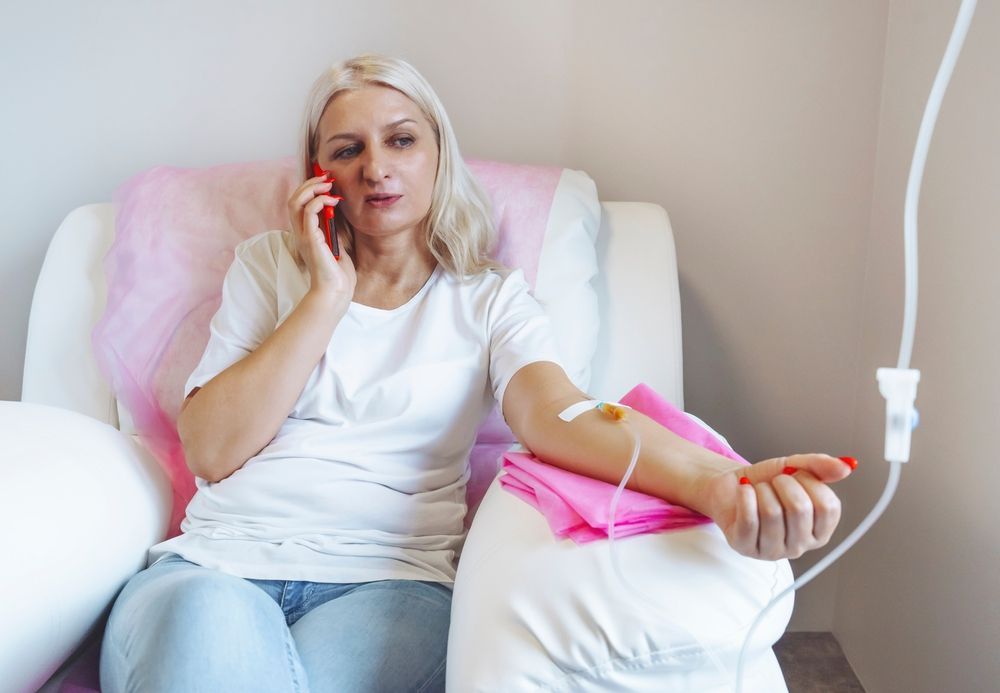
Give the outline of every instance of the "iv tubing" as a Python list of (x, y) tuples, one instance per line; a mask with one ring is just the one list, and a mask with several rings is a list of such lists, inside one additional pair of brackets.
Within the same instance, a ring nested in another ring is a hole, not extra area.
[(910, 170), (904, 209), (904, 249), (906, 277), (904, 315), (904, 322), (897, 368), (909, 368), (915, 329), (917, 306), (917, 218), (920, 191), (928, 149), (944, 94), (949, 83), (956, 62), (965, 40), (978, 0), (963, 0), (947, 47), (929, 96), (919, 131), (915, 150)]
[[(904, 211), (904, 232), (905, 290), (904, 318), (898, 363), (899, 370), (909, 368), (915, 330), (918, 286), (917, 277), (917, 214), (920, 190), (928, 149), (942, 101), (971, 22), (977, 0), (963, 0), (947, 47), (925, 108), (910, 169)], [(876, 505), (864, 520), (843, 542), (764, 607), (746, 635), (737, 664), (736, 693), (741, 691), (745, 656), (752, 633), (768, 610), (790, 592), (801, 588), (836, 560), (867, 532), (889, 504), (898, 484), (900, 473), (900, 462), (891, 462), (889, 475), (882, 495)]]
[(837, 560), (859, 540), (880, 517), (890, 502), (896, 490), (900, 474), (900, 462), (892, 462), (890, 466), (890, 473), (882, 495), (870, 513), (846, 539), (793, 583), (774, 598), (762, 609), (748, 631), (739, 655), (736, 677), (736, 692), (741, 693), (744, 662), (751, 635), (768, 611), (787, 595), (806, 584)]
[[(625, 419), (627, 425), (633, 438), (633, 450), (629, 465), (624, 476), (613, 494), (609, 507), (608, 531), (609, 547), (613, 569), (623, 585), (635, 595), (665, 615), (669, 615), (673, 622), (673, 615), (667, 613), (661, 602), (646, 595), (640, 590), (630, 583), (621, 569), (615, 538), (615, 528), (617, 517), (617, 507), (623, 491), (637, 464), (641, 446), (640, 438), (632, 423)], [(675, 626), (684, 632), (701, 651), (710, 658), (712, 662), (725, 677), (727, 670), (713, 649), (705, 646), (698, 638), (675, 622)]]
[[(943, 98), (969, 28), (977, 0), (962, 0), (951, 36), (932, 88), (920, 127), (908, 181), (904, 213), (905, 298), (903, 327), (897, 369), (907, 369), (911, 359), (916, 320), (918, 279), (917, 216), (920, 189), (929, 145)], [(801, 588), (837, 560), (859, 540), (881, 516), (894, 496), (900, 477), (900, 462), (892, 461), (883, 494), (869, 513), (850, 535), (821, 560), (765, 605), (747, 631), (737, 662), (735, 691), (741, 693), (745, 658), (754, 631), (768, 612), (787, 595)], [(609, 541), (613, 567), (620, 581), (631, 591), (655, 607), (660, 607), (657, 600), (646, 597), (626, 579), (619, 565), (614, 535), (617, 507), (621, 494), (637, 463), (641, 444), (637, 433), (633, 429), (634, 447), (629, 466), (611, 501), (609, 515)], [(726, 671), (717, 655), (710, 649), (704, 646), (689, 632), (691, 638), (722, 672)]]

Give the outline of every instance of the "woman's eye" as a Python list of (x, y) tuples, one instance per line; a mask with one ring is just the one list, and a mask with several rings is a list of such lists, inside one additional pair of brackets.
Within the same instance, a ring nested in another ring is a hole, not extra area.
[(341, 159), (353, 154), (356, 153), (357, 148), (355, 146), (351, 146), (338, 151), (334, 154), (334, 159)]
[(394, 142), (400, 146), (407, 147), (413, 144), (415, 140), (412, 137), (403, 135), (394, 139)]

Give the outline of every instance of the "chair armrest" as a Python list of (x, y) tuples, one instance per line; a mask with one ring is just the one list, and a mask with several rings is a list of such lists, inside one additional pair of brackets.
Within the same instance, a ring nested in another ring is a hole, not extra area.
[[(745, 634), (763, 606), (793, 580), (788, 561), (761, 561), (742, 556), (730, 548), (717, 525), (703, 525), (691, 529), (634, 536), (616, 542), (621, 568), (632, 585), (661, 603), (667, 614), (633, 596), (615, 575), (607, 540), (580, 545), (555, 538), (540, 512), (501, 488), (496, 479), (486, 494), (470, 530), (458, 567), (453, 599), (448, 658), (448, 689), (466, 691), (676, 691), (732, 690), (737, 659)], [(794, 601), (788, 597), (771, 610), (755, 632), (746, 663), (744, 691), (772, 693), (787, 690), (771, 647), (787, 626)], [(714, 652), (726, 672), (721, 671), (695, 647), (690, 649), (688, 633)]]
[(620, 397), (640, 382), (644, 382), (676, 406), (683, 409), (682, 325), (677, 262), (673, 233), (668, 215), (662, 207), (651, 203), (629, 202), (602, 202), (602, 221), (596, 243), (599, 271), (593, 282), (598, 301), (601, 323), (595, 352), (589, 393), (599, 398), (614, 399)]
[(0, 572), (0, 592), (13, 597), (0, 602), (0, 669), (10, 690), (36, 690), (84, 640), (90, 630), (106, 615), (106, 610), (129, 577), (145, 566), (147, 548), (162, 539), (168, 526), (171, 492), (167, 478), (153, 458), (138, 442), (109, 425), (75, 412), (43, 405), (0, 400), (0, 437), (4, 442), (4, 453), (0, 458), (0, 521), (2, 525), (4, 570)]

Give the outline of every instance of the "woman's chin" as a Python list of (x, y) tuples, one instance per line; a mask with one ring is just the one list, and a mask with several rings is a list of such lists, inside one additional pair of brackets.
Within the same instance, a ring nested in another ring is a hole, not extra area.
[(361, 235), (371, 238), (383, 238), (406, 233), (419, 233), (421, 222), (424, 217), (415, 218), (411, 215), (406, 215), (378, 213), (379, 214), (363, 214), (360, 219), (348, 219), (352, 226), (356, 236)]

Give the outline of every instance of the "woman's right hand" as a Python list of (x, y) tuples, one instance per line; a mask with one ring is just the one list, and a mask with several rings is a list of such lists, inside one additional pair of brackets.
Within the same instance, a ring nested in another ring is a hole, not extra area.
[[(297, 257), (309, 271), (311, 279), (311, 290), (336, 298), (345, 310), (353, 297), (356, 281), (355, 269), (350, 255), (343, 251), (338, 263), (326, 242), (324, 232), (320, 229), (319, 215), (324, 207), (337, 205), (341, 197), (328, 195), (333, 184), (324, 177), (315, 177), (307, 180), (293, 192), (288, 202), (289, 214)], [(340, 248), (345, 246), (340, 235)]]

